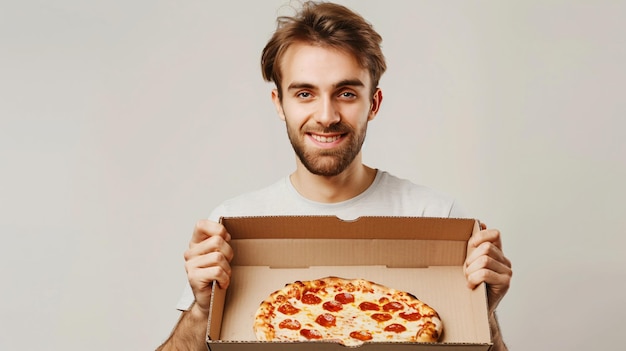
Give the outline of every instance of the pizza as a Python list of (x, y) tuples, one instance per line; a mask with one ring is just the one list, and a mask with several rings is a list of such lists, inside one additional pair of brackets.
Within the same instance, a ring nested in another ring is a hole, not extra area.
[(365, 342), (436, 342), (442, 334), (443, 324), (437, 312), (411, 294), (362, 279), (346, 279), (335, 277), (328, 277), (309, 281), (298, 281), (288, 284), (284, 288), (272, 293), (260, 305), (256, 313), (253, 328), (258, 341), (283, 341), (332, 340), (348, 346), (358, 346)]

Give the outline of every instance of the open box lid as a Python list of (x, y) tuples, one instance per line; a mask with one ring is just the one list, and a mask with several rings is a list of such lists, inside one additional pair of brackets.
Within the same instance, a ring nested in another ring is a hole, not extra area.
[(222, 217), (221, 222), (235, 239), (280, 239), (293, 238), (297, 239), (306, 238), (331, 239), (339, 238), (378, 239), (411, 239), (454, 240), (467, 241), (473, 232), (477, 220), (465, 218), (402, 217), (382, 216), (370, 216), (362, 217), (352, 220), (344, 220), (334, 216), (252, 216), (248, 217)]
[[(342, 220), (333, 216), (269, 216), (265, 217), (236, 217), (222, 218), (221, 222), (232, 236), (231, 242), (235, 255), (231, 262), (235, 276), (228, 293), (214, 285), (207, 337), (207, 341), (211, 350), (255, 350), (281, 348), (288, 350), (334, 350), (344, 346), (331, 343), (269, 343), (242, 340), (222, 335), (222, 321), (229, 325), (228, 329), (248, 328), (235, 322), (237, 328), (233, 328), (229, 316), (234, 314), (233, 309), (240, 309), (241, 301), (255, 286), (250, 286), (248, 282), (258, 276), (268, 277), (281, 271), (281, 278), (286, 277), (292, 272), (307, 273), (323, 267), (339, 267), (350, 272), (350, 267), (378, 267), (398, 269), (417, 269), (438, 266), (453, 269), (453, 274), (449, 269), (428, 273), (432, 276), (457, 279), (465, 259), (467, 243), (473, 232), (479, 230), (478, 221), (471, 219), (457, 219), (414, 217), (362, 217), (355, 220)], [(486, 311), (486, 290), (484, 285), (466, 295), (469, 290), (465, 289), (463, 299), (473, 305), (468, 314), (478, 314), (477, 320), (469, 321), (472, 336), (467, 342), (457, 340), (451, 343), (441, 343), (430, 345), (403, 344), (412, 346), (415, 351), (434, 346), (441, 350), (488, 350), (491, 343)], [(361, 350), (395, 349), (399, 344), (366, 343)], [(246, 281), (245, 287), (240, 286), (241, 281)], [(257, 298), (256, 304), (262, 300)]]
[[(231, 266), (263, 265), (274, 267), (295, 267), (349, 265), (383, 265), (394, 267), (459, 266), (464, 262), (468, 240), (477, 225), (476, 220), (420, 217), (364, 217), (348, 221), (332, 216), (273, 216), (269, 217), (240, 217), (222, 218), (222, 223), (231, 235), (235, 254)], [(303, 245), (292, 245), (296, 240)], [(246, 254), (238, 254), (239, 250)]]

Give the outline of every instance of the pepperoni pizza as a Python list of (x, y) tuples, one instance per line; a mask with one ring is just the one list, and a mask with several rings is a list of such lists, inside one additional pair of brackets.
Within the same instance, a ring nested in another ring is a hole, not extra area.
[(389, 288), (363, 279), (350, 280), (336, 277), (329, 277), (310, 281), (296, 281), (273, 293), (262, 302), (255, 316), (254, 331), (259, 341), (286, 341), (333, 340), (348, 346), (356, 346), (368, 341), (436, 342), (442, 333), (443, 326), (438, 314), (435, 310), (408, 293)]

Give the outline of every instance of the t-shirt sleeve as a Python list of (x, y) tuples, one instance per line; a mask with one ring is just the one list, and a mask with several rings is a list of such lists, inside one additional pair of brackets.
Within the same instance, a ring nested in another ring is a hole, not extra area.
[(223, 217), (225, 212), (226, 212), (224, 204), (221, 204), (217, 207), (209, 214), (208, 219), (208, 220), (216, 222), (219, 222), (220, 218)]
[(464, 208), (456, 201), (455, 200), (452, 204), (448, 217), (451, 218), (471, 218), (465, 208)]
[(183, 292), (176, 306), (177, 309), (181, 311), (188, 311), (191, 307), (195, 301), (195, 297), (192, 290), (190, 285), (188, 281), (184, 287)]

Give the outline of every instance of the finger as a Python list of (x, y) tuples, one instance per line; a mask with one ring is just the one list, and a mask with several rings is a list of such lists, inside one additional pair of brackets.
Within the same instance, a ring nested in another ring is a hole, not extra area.
[(488, 229), (487, 228), (487, 227), (486, 223), (482, 222), (479, 221), (481, 231), (482, 230)]
[(495, 229), (486, 229), (475, 233), (471, 236), (468, 242), (468, 249), (472, 248), (476, 248), (486, 241), (492, 243), (499, 248), (502, 249), (501, 234), (499, 230)]
[(471, 261), (466, 261), (466, 266), (464, 270), (467, 279), (468, 285), (471, 289), (483, 282), (489, 284), (507, 284), (512, 275), (512, 270), (510, 261), (506, 257), (498, 255), (497, 258), (484, 254)]
[(467, 283), (468, 287), (472, 289), (483, 283), (488, 284), (490, 289), (500, 290), (504, 290), (508, 289), (510, 282), (512, 274), (508, 273), (500, 273), (494, 270), (484, 268), (474, 271), (467, 275)]
[(504, 264), (510, 266), (511, 262), (505, 256), (503, 252), (500, 248), (493, 244), (489, 242), (484, 242), (478, 247), (474, 249), (470, 252), (466, 258), (465, 263), (466, 268), (472, 264), (475, 261), (479, 259), (483, 256), (491, 257), (491, 258), (503, 263)]
[(222, 224), (208, 220), (201, 220), (196, 223), (192, 237), (190, 241), (190, 246), (193, 244), (199, 243), (210, 237), (217, 236), (222, 237), (226, 241), (230, 241), (231, 238), (230, 235)]
[(194, 257), (185, 263), (185, 266), (190, 284), (199, 288), (206, 285), (215, 280), (219, 282), (222, 287), (227, 286), (232, 272), (231, 266), (225, 256), (218, 252), (217, 252)]
[(228, 259), (222, 253), (218, 252), (214, 252), (204, 255), (196, 256), (185, 262), (186, 270), (191, 270), (199, 268), (219, 267), (223, 270), (230, 275), (231, 269)]
[(482, 255), (471, 263), (465, 268), (465, 273), (467, 277), (477, 271), (484, 269), (493, 271), (499, 274), (511, 274), (512, 270), (507, 259), (505, 262), (493, 258), (486, 255)]
[(223, 254), (229, 261), (232, 259), (234, 254), (232, 248), (227, 241), (220, 236), (213, 236), (207, 238), (203, 241), (199, 243), (190, 244), (189, 249), (185, 251), (184, 258), (188, 260), (196, 256), (200, 256), (214, 252), (219, 252)]
[(213, 266), (209, 267), (201, 268), (196, 268), (188, 272), (188, 278), (193, 291), (203, 291), (209, 288), (212, 282), (216, 281), (221, 288), (225, 289), (229, 286), (230, 280), (230, 274), (225, 271), (222, 267), (218, 266)]

